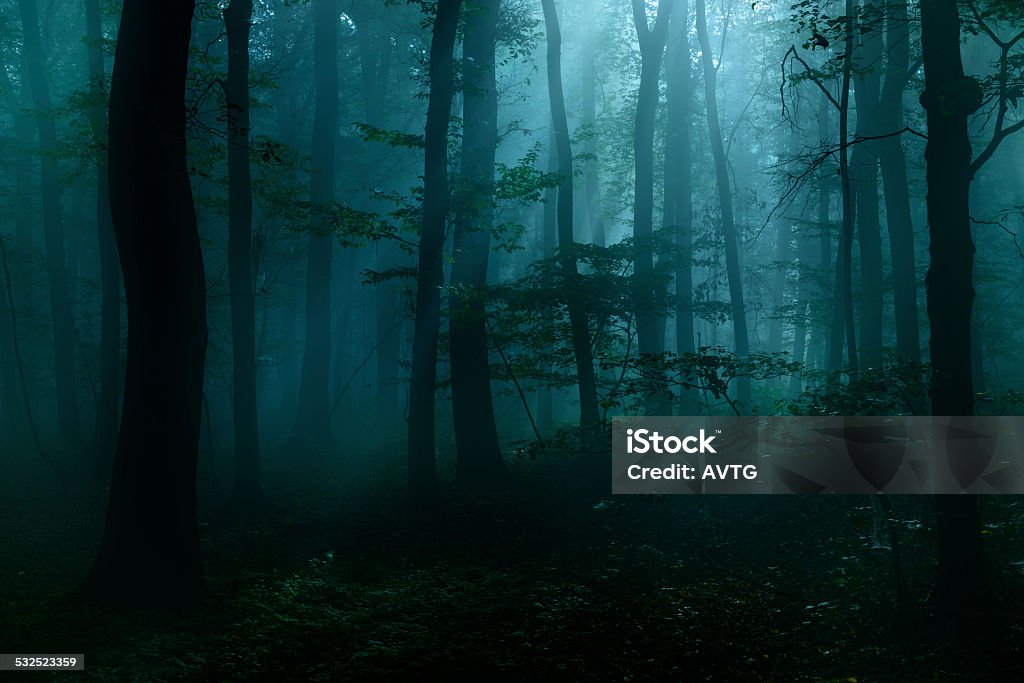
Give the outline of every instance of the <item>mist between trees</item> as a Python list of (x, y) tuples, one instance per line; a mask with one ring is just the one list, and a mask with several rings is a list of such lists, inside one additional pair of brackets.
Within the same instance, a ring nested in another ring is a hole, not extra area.
[[(357, 0), (79, 3), (6, 0), (0, 26), (0, 192), (4, 198), (0, 311), (0, 434), (10, 449), (33, 454), (63, 483), (86, 476), (111, 489), (106, 534), (83, 591), (106, 600), (174, 601), (196, 597), (203, 585), (196, 511), (196, 477), (240, 511), (265, 508), (263, 465), (269, 457), (315, 462), (382, 447), (401, 452), (410, 501), (428, 507), (448, 490), (502, 490), (533, 459), (565, 457), (606, 488), (608, 420), (621, 414), (995, 414), (1018, 409), (1024, 373), (1018, 361), (1024, 264), (1017, 234), (1024, 224), (1022, 38), (1020, 3), (1013, 0), (731, 2), (727, 0)], [(981, 519), (975, 497), (937, 500), (940, 602), (950, 615), (961, 616), (982, 586)]]

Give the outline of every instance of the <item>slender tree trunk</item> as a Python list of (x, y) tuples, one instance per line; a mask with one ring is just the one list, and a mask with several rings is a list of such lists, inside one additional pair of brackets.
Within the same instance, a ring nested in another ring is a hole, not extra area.
[[(749, 338), (745, 311), (739, 240), (734, 219), (732, 194), (719, 118), (717, 102), (717, 71), (711, 46), (706, 17), (705, 0), (696, 0), (696, 30), (701, 50), (704, 75), (705, 101), (712, 156), (714, 162), (722, 225), (725, 241), (726, 263), (734, 328), (734, 342), (736, 354), (741, 358), (750, 355)], [(750, 377), (739, 377), (737, 381), (737, 403), (745, 413), (752, 410)]]
[[(882, 365), (883, 307), (883, 272), (878, 179), (878, 159), (874, 141), (856, 143), (851, 156), (849, 170), (860, 255), (860, 278), (858, 288), (860, 308), (859, 366), (866, 368), (878, 368)], [(856, 107), (856, 137), (876, 136), (879, 132), (878, 125), (880, 86), (880, 65), (883, 53), (880, 27), (875, 26), (861, 32), (852, 51), (852, 65), (855, 69), (854, 92)], [(865, 11), (878, 10), (875, 0), (866, 0), (864, 7)]]
[(603, 248), (606, 244), (603, 203), (601, 194), (600, 173), (600, 165), (597, 157), (598, 153), (596, 122), (597, 109), (596, 96), (597, 83), (596, 74), (596, 12), (588, 12), (586, 18), (583, 47), (582, 68), (583, 72), (582, 85), (582, 101), (581, 124), (590, 130), (584, 141), (584, 152), (587, 156), (584, 165), (584, 185), (586, 197), (587, 213), (589, 218), (592, 243)]
[[(875, 146), (880, 162), (890, 244), (897, 353), (901, 358), (913, 362), (921, 361), (914, 237), (906, 164), (900, 136), (880, 139)], [(903, 95), (909, 76), (909, 55), (910, 47), (909, 24), (906, 0), (892, 0), (885, 3), (886, 39), (886, 64), (884, 84), (881, 90), (878, 127), (882, 134), (894, 133), (903, 128)]]
[(229, 206), (228, 266), (231, 301), (235, 467), (234, 498), (237, 504), (252, 505), (262, 501), (257, 410), (256, 366), (255, 299), (253, 271), (252, 196), (249, 150), (250, 128), (249, 82), (249, 38), (253, 7), (253, 0), (233, 0), (223, 11), (228, 45), (228, 65), (225, 89), (227, 117)]
[(848, 367), (856, 371), (858, 364), (853, 309), (852, 284), (852, 251), (854, 227), (854, 209), (850, 176), (848, 143), (849, 131), (850, 87), (852, 76), (852, 60), (848, 57), (853, 49), (855, 32), (854, 5), (853, 0), (846, 0), (845, 43), (847, 55), (844, 59), (839, 112), (839, 168), (842, 202), (842, 225), (839, 248), (836, 258), (834, 300), (831, 335), (829, 341), (829, 370), (835, 371), (841, 369), (844, 337), (846, 342)]
[[(401, 417), (399, 394), (400, 353), (402, 336), (399, 298), (392, 283), (386, 281), (374, 287), (376, 308), (376, 404), (378, 425), (383, 428), (394, 428)], [(370, 11), (356, 15), (356, 29), (364, 107), (363, 112), (365, 123), (385, 129), (388, 125), (388, 96), (391, 72), (392, 35)], [(376, 269), (381, 272), (402, 264), (402, 253), (392, 241), (384, 240), (376, 244)], [(366, 172), (371, 173), (382, 161), (381, 144), (369, 143), (365, 163)]]
[[(931, 257), (927, 278), (927, 310), (931, 328), (930, 340), (932, 413), (936, 415), (969, 416), (975, 411), (971, 367), (971, 321), (974, 296), (973, 277), (974, 253), (969, 208), (972, 151), (968, 131), (968, 117), (982, 104), (982, 89), (974, 79), (964, 75), (960, 53), (960, 25), (957, 0), (923, 0), (920, 4), (925, 88), (920, 98), (927, 115), (928, 137), (925, 154), (928, 192), (927, 199)], [(964, 618), (978, 606), (977, 599), (983, 585), (981, 525), (977, 496), (936, 496), (939, 571), (937, 597), (940, 609), (953, 626), (964, 627)]]
[(57, 148), (56, 124), (53, 115), (46, 69), (46, 61), (40, 31), (37, 0), (19, 0), (24, 39), (23, 51), (26, 68), (26, 77), (38, 115), (38, 128), (41, 158), (42, 205), (46, 262), (54, 337), (53, 347), (57, 402), (57, 421), (59, 432), (64, 436), (76, 438), (80, 435), (80, 425), (76, 386), (76, 371), (73, 318), (64, 254), (64, 233), (61, 206), (61, 192), (62, 182), (55, 152)]
[(444, 279), (442, 256), (450, 199), (448, 181), (448, 127), (451, 114), (454, 88), (454, 68), (453, 57), (461, 0), (439, 0), (432, 33), (429, 67), (429, 99), (425, 133), (423, 220), (419, 246), (415, 322), (409, 406), (408, 458), (409, 494), (413, 501), (423, 503), (435, 497), (437, 488), (435, 418), (436, 367), (441, 305), (440, 297)]
[[(632, 0), (633, 16), (641, 53), (641, 70), (634, 129), (634, 249), (635, 303), (637, 326), (638, 350), (641, 356), (658, 356), (664, 351), (665, 317), (656, 307), (659, 298), (654, 280), (653, 216), (654, 206), (654, 145), (655, 123), (659, 94), (660, 72), (668, 34), (668, 28), (673, 2), (660, 2), (654, 28), (649, 28), (644, 0)], [(654, 373), (648, 378), (653, 384), (645, 398), (647, 414), (662, 415), (670, 414), (671, 394), (658, 388), (661, 373)]]
[[(828, 281), (836, 282), (832, 269), (833, 264), (832, 249), (831, 218), (831, 186), (833, 176), (829, 173), (824, 173), (818, 177), (817, 223), (819, 228), (819, 253), (818, 257), (820, 289), (819, 298), (823, 301), (834, 300), (836, 294), (828, 288)], [(822, 370), (829, 369), (829, 355), (830, 343), (833, 336), (827, 326), (819, 325), (816, 331), (812, 329), (812, 337), (817, 339), (816, 346), (817, 369)], [(831, 105), (827, 97), (822, 93), (819, 102), (817, 121), (819, 138), (823, 145), (828, 138), (831, 130), (830, 121)]]
[(111, 85), (109, 117), (109, 164), (112, 216), (124, 281), (128, 315), (128, 345), (124, 403), (105, 529), (98, 557), (84, 588), (88, 593), (107, 602), (179, 606), (197, 598), (203, 590), (195, 491), (207, 333), (204, 267), (186, 162), (185, 88), (194, 1), (166, 3), (126, 0), (123, 7)]
[[(676, 0), (677, 4), (670, 21), (666, 58), (666, 88), (667, 110), (664, 179), (665, 186), (664, 229), (673, 235), (676, 250), (674, 274), (675, 284), (675, 324), (676, 354), (680, 356), (696, 352), (693, 305), (692, 235), (693, 229), (692, 177), (692, 108), (693, 90), (688, 32), (688, 9), (685, 0)], [(683, 388), (680, 392), (678, 415), (695, 415), (699, 409), (699, 398), (696, 390)]]
[(542, 0), (547, 38), (547, 71), (549, 96), (552, 115), (552, 129), (557, 155), (560, 180), (557, 197), (557, 227), (560, 264), (567, 282), (567, 301), (579, 390), (580, 410), (580, 425), (586, 431), (593, 431), (600, 423), (588, 317), (585, 301), (581, 300), (576, 283), (579, 277), (573, 237), (573, 160), (562, 84), (561, 65), (561, 36), (554, 0)]
[(336, 443), (331, 433), (329, 399), (331, 335), (331, 281), (333, 236), (330, 232), (331, 208), (334, 198), (335, 156), (338, 121), (338, 39), (339, 13), (336, 0), (313, 0), (314, 36), (314, 74), (315, 104), (312, 140), (311, 173), (312, 232), (309, 241), (306, 288), (305, 343), (299, 390), (297, 415), (293, 435), (294, 441), (321, 449), (333, 450)]
[(116, 444), (119, 416), (118, 412), (120, 380), (121, 310), (121, 283), (117, 252), (110, 212), (108, 172), (106, 154), (105, 64), (102, 49), (101, 13), (99, 0), (86, 0), (85, 5), (91, 105), (89, 112), (89, 118), (97, 148), (96, 174), (97, 178), (96, 211), (101, 290), (100, 355), (100, 392), (96, 406), (96, 421), (94, 435), (94, 452), (95, 474), (100, 481), (106, 480), (109, 476)]
[[(19, 97), (28, 104), (28, 89), (23, 83), (18, 96), (7, 98), (14, 138), (20, 143), (13, 149), (9, 150), (10, 158), (10, 173), (13, 177), (13, 186), (10, 206), (15, 229), (16, 245), (19, 250), (28, 250), (32, 245), (32, 208), (30, 183), (32, 166), (31, 158), (26, 148), (34, 139), (33, 127), (18, 101)], [(0, 69), (0, 88), (12, 94), (16, 91), (6, 69)]]
[[(557, 198), (558, 188), (550, 187), (545, 190), (544, 202), (540, 216), (543, 254), (543, 259), (550, 259), (555, 256), (557, 237)], [(555, 390), (548, 386), (539, 389), (538, 408), (538, 428), (542, 435), (550, 435), (553, 429), (554, 417), (554, 398)], [(549, 135), (548, 148), (547, 172), (553, 174), (558, 172), (558, 161), (555, 136), (553, 132)], [(551, 345), (545, 347), (545, 356), (551, 352)]]
[(6, 289), (6, 284), (0, 279), (0, 429), (4, 435), (3, 442), (10, 443), (20, 436), (23, 429), (22, 411), (19, 405), (18, 387), (15, 371), (17, 361), (15, 356), (11, 320), (11, 312)]
[[(796, 309), (792, 357), (792, 361), (809, 366), (810, 354), (807, 353), (808, 321), (809, 300), (813, 291), (813, 270), (817, 264), (815, 242), (808, 237), (797, 237), (798, 277), (796, 299)], [(789, 390), (790, 394), (795, 396), (803, 392), (803, 381), (799, 374), (790, 375)]]
[(775, 220), (775, 250), (770, 293), (773, 309), (773, 313), (769, 323), (768, 348), (770, 352), (782, 351), (784, 327), (784, 321), (783, 312), (786, 301), (785, 296), (787, 271), (789, 267), (790, 251), (790, 238), (793, 227), (787, 217), (779, 215)]
[(497, 140), (497, 88), (495, 70), (495, 53), (500, 0), (477, 0), (466, 14), (462, 72), (464, 85), (462, 159), (454, 228), (454, 259), (451, 271), (453, 291), (450, 301), (450, 343), (452, 406), (456, 447), (457, 484), (464, 488), (491, 486), (500, 482), (507, 473), (502, 456), (495, 422), (490, 380), (486, 311), (481, 295), (486, 284), (491, 232), (494, 213), (494, 169)]

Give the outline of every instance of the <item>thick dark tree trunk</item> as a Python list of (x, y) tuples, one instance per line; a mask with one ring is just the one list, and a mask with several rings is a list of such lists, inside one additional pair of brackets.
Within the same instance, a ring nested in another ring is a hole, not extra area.
[[(688, 40), (688, 9), (684, 0), (676, 0), (677, 4), (670, 21), (666, 58), (666, 77), (667, 121), (666, 125), (664, 181), (665, 185), (664, 229), (673, 235), (676, 250), (674, 271), (675, 287), (675, 320), (676, 354), (681, 355), (695, 352), (695, 339), (693, 299), (692, 244), (693, 240), (692, 155), (691, 147), (693, 83), (691, 73), (690, 47)], [(699, 397), (695, 390), (682, 388), (680, 392), (678, 415), (695, 415), (699, 408)]]
[(37, 0), (19, 0), (24, 39), (23, 50), (27, 80), (31, 91), (33, 103), (38, 112), (38, 127), (41, 161), (42, 206), (46, 263), (54, 337), (53, 346), (57, 404), (57, 421), (59, 432), (64, 436), (76, 438), (80, 435), (80, 425), (76, 386), (75, 335), (64, 253), (64, 233), (61, 205), (62, 183), (56, 155), (57, 143), (56, 124), (51, 111), (52, 107), (46, 69), (46, 62), (39, 26)]
[(106, 109), (103, 105), (106, 75), (102, 46), (101, 13), (99, 0), (85, 0), (90, 89), (92, 103), (89, 114), (93, 135), (97, 143), (97, 180), (96, 211), (101, 288), (100, 391), (96, 405), (96, 421), (94, 435), (94, 452), (95, 474), (100, 481), (105, 481), (109, 476), (116, 444), (119, 414), (121, 323), (121, 282), (117, 250), (110, 213), (109, 184), (106, 151)]
[(586, 431), (593, 431), (600, 423), (588, 317), (586, 306), (576, 285), (579, 275), (573, 240), (573, 160), (562, 84), (561, 65), (561, 36), (554, 0), (542, 0), (547, 38), (547, 69), (549, 97), (552, 114), (552, 129), (557, 155), (560, 180), (557, 197), (557, 223), (559, 258), (567, 283), (567, 301), (579, 390), (580, 410), (580, 426)]
[(448, 127), (451, 114), (454, 88), (454, 68), (453, 57), (461, 0), (438, 0), (437, 11), (432, 33), (429, 74), (430, 89), (425, 135), (423, 219), (418, 256), (417, 290), (410, 393), (408, 442), (409, 494), (413, 502), (426, 502), (435, 497), (437, 489), (435, 419), (436, 368), (441, 304), (441, 290), (444, 280), (442, 257), (450, 199), (448, 181)]
[[(632, 0), (633, 16), (641, 54), (641, 70), (634, 128), (634, 226), (634, 305), (636, 310), (638, 350), (641, 355), (659, 356), (664, 350), (665, 320), (663, 313), (655, 308), (658, 298), (654, 282), (653, 215), (654, 207), (654, 145), (655, 123), (659, 94), (660, 72), (668, 34), (668, 28), (673, 2), (660, 3), (654, 28), (649, 28), (644, 0)], [(671, 394), (658, 388), (652, 388), (644, 399), (647, 414), (666, 415), (671, 413)], [(651, 376), (652, 387), (657, 387), (659, 377)]]
[[(860, 307), (859, 366), (866, 368), (879, 368), (882, 363), (883, 309), (883, 273), (879, 194), (878, 185), (878, 159), (874, 140), (855, 144), (851, 157), (849, 170), (860, 255), (860, 277), (858, 289)], [(854, 89), (856, 108), (856, 137), (875, 136), (879, 134), (880, 63), (883, 55), (880, 26), (872, 26), (859, 34), (859, 39), (853, 51)], [(867, 0), (864, 5), (865, 11), (877, 10), (875, 0)]]
[(105, 530), (98, 557), (84, 588), (89, 594), (107, 602), (177, 606), (198, 598), (203, 589), (195, 492), (207, 332), (204, 267), (186, 162), (185, 86), (194, 2), (152, 3), (145, 0), (126, 0), (123, 7), (111, 85), (109, 119), (109, 164), (112, 216), (124, 281), (128, 315), (128, 345), (124, 403)]
[(252, 234), (252, 194), (249, 152), (250, 127), (249, 82), (249, 39), (253, 5), (252, 0), (233, 0), (223, 11), (228, 45), (228, 67), (225, 87), (228, 149), (229, 215), (228, 256), (229, 284), (231, 300), (235, 471), (233, 496), (236, 504), (248, 506), (262, 502), (256, 390), (256, 345)]
[[(740, 240), (737, 234), (733, 209), (732, 192), (722, 136), (717, 103), (717, 71), (711, 46), (706, 17), (705, 0), (696, 0), (696, 30), (701, 49), (704, 79), (706, 114), (720, 207), (722, 227), (725, 240), (726, 262), (734, 329), (734, 343), (736, 354), (741, 358), (750, 355), (749, 339), (744, 300), (742, 274), (740, 260)], [(744, 413), (752, 410), (750, 377), (741, 377), (736, 380), (737, 386), (736, 402)]]
[[(880, 139), (875, 146), (880, 161), (890, 244), (897, 353), (903, 359), (914, 362), (921, 361), (914, 240), (910, 198), (908, 189), (906, 160), (899, 136)], [(882, 134), (894, 133), (903, 128), (903, 94), (908, 79), (910, 40), (906, 1), (892, 1), (885, 4), (886, 38), (886, 65), (884, 82), (880, 97), (878, 128)]]
[(485, 307), (480, 292), (486, 284), (491, 232), (494, 213), (494, 169), (497, 140), (497, 88), (495, 72), (495, 51), (500, 0), (477, 0), (466, 17), (463, 50), (464, 113), (461, 168), (454, 229), (454, 259), (451, 271), (453, 290), (450, 302), (450, 346), (452, 405), (457, 459), (456, 479), (459, 486), (465, 488), (494, 486), (508, 474), (502, 456), (495, 422), (491, 389)]
[[(974, 252), (969, 207), (972, 151), (968, 131), (968, 117), (981, 105), (982, 91), (976, 80), (964, 75), (960, 53), (960, 25), (957, 0), (923, 0), (920, 5), (925, 89), (920, 98), (927, 114), (928, 138), (925, 154), (927, 169), (927, 201), (931, 257), (926, 282), (930, 337), (932, 413), (936, 415), (969, 416), (975, 411), (971, 366), (971, 321), (974, 296), (973, 279)], [(939, 569), (937, 599), (944, 616), (957, 628), (965, 625), (964, 618), (977, 608), (977, 599), (983, 584), (980, 516), (977, 496), (936, 496)]]
[(299, 390), (297, 415), (293, 433), (294, 442), (321, 450), (333, 450), (336, 445), (330, 426), (329, 394), (331, 337), (331, 282), (333, 237), (330, 233), (331, 209), (334, 197), (335, 155), (338, 119), (338, 38), (339, 14), (336, 0), (313, 0), (315, 105), (312, 138), (311, 171), (311, 187), (312, 219), (307, 268), (305, 319), (305, 343)]

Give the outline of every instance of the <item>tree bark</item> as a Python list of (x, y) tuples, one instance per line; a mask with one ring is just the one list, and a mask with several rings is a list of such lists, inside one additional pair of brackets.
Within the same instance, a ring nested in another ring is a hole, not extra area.
[(313, 0), (312, 6), (314, 26), (314, 75), (315, 103), (312, 139), (311, 172), (311, 232), (309, 243), (305, 305), (305, 343), (299, 390), (297, 415), (293, 433), (293, 441), (322, 450), (333, 450), (336, 446), (330, 426), (329, 392), (331, 336), (331, 292), (333, 236), (331, 232), (331, 208), (334, 198), (335, 156), (338, 120), (338, 35), (339, 14), (336, 0)]
[[(735, 224), (731, 188), (717, 105), (717, 71), (710, 42), (706, 17), (705, 0), (696, 0), (696, 30), (701, 49), (704, 81), (706, 114), (717, 186), (723, 233), (725, 238), (726, 264), (734, 329), (734, 343), (736, 354), (741, 358), (749, 356), (749, 339), (744, 300), (742, 275), (740, 261), (740, 246)], [(751, 383), (749, 377), (738, 377), (736, 401), (742, 412), (747, 413), (752, 409), (751, 398)]]
[[(677, 4), (670, 21), (666, 58), (666, 82), (667, 115), (665, 146), (664, 190), (665, 204), (663, 216), (665, 230), (672, 234), (676, 250), (674, 271), (675, 289), (675, 324), (676, 354), (680, 356), (696, 352), (693, 306), (692, 244), (693, 240), (692, 162), (692, 109), (693, 89), (688, 32), (688, 10), (685, 0), (676, 0)], [(677, 415), (696, 415), (700, 406), (696, 390), (681, 388)]]
[[(971, 366), (971, 321), (974, 296), (973, 277), (974, 253), (969, 207), (972, 151), (968, 131), (968, 117), (982, 104), (982, 90), (977, 81), (964, 75), (960, 53), (960, 24), (956, 0), (923, 0), (920, 4), (925, 90), (919, 98), (927, 113), (928, 139), (925, 152), (931, 261), (926, 279), (927, 309), (931, 330), (929, 347), (932, 365), (931, 394), (933, 415), (968, 416), (975, 410)], [(941, 613), (954, 627), (963, 628), (965, 619), (977, 605), (977, 598), (983, 586), (981, 527), (977, 496), (936, 496), (939, 572), (936, 595)]]
[(112, 217), (124, 281), (128, 315), (128, 345), (124, 404), (114, 465), (105, 530), (97, 559), (85, 585), (86, 592), (104, 601), (124, 604), (178, 606), (198, 598), (203, 590), (195, 491), (207, 333), (203, 260), (186, 163), (185, 88), (194, 1), (155, 4), (142, 0), (124, 1), (111, 85), (108, 140)]
[(843, 345), (845, 336), (848, 367), (855, 371), (858, 366), (858, 357), (854, 322), (852, 288), (852, 250), (854, 230), (854, 210), (849, 165), (848, 139), (849, 135), (849, 99), (852, 74), (852, 61), (849, 56), (853, 49), (855, 32), (854, 0), (846, 0), (845, 41), (847, 55), (844, 59), (839, 112), (839, 170), (842, 204), (842, 224), (839, 248), (836, 257), (834, 299), (831, 334), (829, 341), (829, 370), (838, 371), (842, 368)]
[[(859, 367), (878, 368), (882, 365), (883, 337), (883, 273), (878, 175), (878, 159), (874, 141), (864, 141), (855, 145), (851, 156), (849, 170), (860, 256), (860, 276), (858, 292), (860, 306)], [(856, 136), (861, 138), (878, 135), (879, 98), (881, 81), (879, 70), (883, 53), (880, 27), (870, 26), (859, 33), (859, 39), (851, 51), (852, 65), (855, 69), (854, 92), (856, 107)], [(866, 0), (864, 9), (869, 12), (875, 4), (875, 0)]]
[(557, 197), (558, 256), (567, 284), (567, 301), (579, 390), (580, 410), (580, 426), (586, 432), (593, 431), (600, 424), (588, 315), (577, 284), (579, 277), (578, 266), (575, 254), (573, 232), (573, 160), (563, 91), (561, 69), (561, 36), (554, 0), (542, 0), (547, 38), (547, 69), (549, 97), (552, 115), (552, 129), (557, 155), (560, 180)]
[[(654, 139), (661, 67), (668, 34), (668, 28), (673, 2), (660, 2), (654, 27), (649, 28), (644, 0), (632, 0), (633, 16), (641, 54), (641, 71), (635, 118), (633, 147), (635, 168), (634, 177), (634, 304), (637, 323), (638, 352), (643, 356), (658, 357), (664, 350), (665, 316), (656, 308), (658, 299), (654, 277), (653, 223), (654, 197)], [(645, 398), (645, 410), (647, 414), (660, 415), (670, 414), (671, 395), (660, 389), (659, 377), (655, 374), (648, 378), (653, 383)]]
[(38, 112), (38, 130), (41, 155), (41, 189), (46, 265), (54, 338), (53, 345), (56, 388), (58, 430), (64, 436), (76, 439), (80, 434), (80, 422), (76, 388), (75, 331), (65, 263), (63, 223), (61, 205), (62, 183), (56, 155), (57, 135), (47, 77), (46, 59), (40, 33), (37, 0), (19, 0), (24, 39), (23, 50), (27, 80), (31, 91), (33, 103)]
[(436, 366), (440, 320), (441, 290), (444, 283), (442, 256), (450, 199), (448, 181), (448, 131), (454, 88), (454, 68), (453, 57), (461, 0), (438, 0), (437, 12), (433, 27), (429, 61), (429, 98), (425, 135), (423, 219), (419, 246), (415, 322), (409, 405), (408, 456), (409, 496), (416, 503), (430, 502), (437, 494), (435, 419)]
[(255, 303), (252, 236), (252, 194), (249, 152), (250, 128), (249, 82), (249, 39), (253, 6), (252, 0), (232, 0), (223, 12), (228, 46), (227, 80), (225, 85), (228, 151), (229, 214), (228, 260), (232, 331), (234, 438), (235, 457), (234, 498), (236, 504), (247, 506), (262, 503), (257, 409)]
[[(385, 282), (375, 286), (376, 320), (376, 384), (378, 425), (383, 428), (394, 428), (400, 420), (402, 413), (399, 391), (400, 358), (403, 320), (400, 314), (399, 299), (392, 284)], [(365, 123), (384, 128), (388, 127), (388, 95), (391, 73), (392, 34), (386, 30), (382, 22), (368, 12), (357, 16), (357, 37), (360, 59)], [(402, 264), (402, 253), (393, 242), (384, 240), (376, 244), (377, 271), (384, 271)], [(381, 162), (380, 146), (372, 142), (367, 151), (366, 167), (368, 171)]]
[(456, 447), (456, 481), (461, 488), (488, 487), (501, 483), (507, 472), (502, 456), (495, 421), (491, 388), (485, 306), (480, 294), (486, 285), (491, 233), (494, 214), (494, 166), (498, 134), (497, 117), (498, 110), (495, 57), (500, 0), (477, 0), (465, 18), (463, 53), (463, 133), (461, 166), (454, 227), (454, 259), (451, 270), (452, 294), (450, 300), (450, 347), (452, 406)]
[[(906, 163), (900, 136), (881, 139), (876, 144), (881, 170), (890, 245), (897, 353), (900, 358), (913, 362), (921, 361), (914, 238)], [(903, 95), (909, 76), (910, 39), (906, 1), (892, 0), (885, 3), (885, 36), (887, 61), (880, 99), (878, 127), (883, 134), (893, 133), (903, 128)]]
[(89, 119), (97, 148), (96, 175), (97, 179), (96, 214), (101, 287), (100, 390), (96, 406), (96, 420), (94, 435), (94, 455), (95, 473), (98, 480), (105, 481), (109, 476), (115, 450), (119, 418), (118, 410), (119, 398), (121, 330), (121, 282), (117, 251), (110, 211), (109, 184), (106, 154), (106, 108), (102, 105), (106, 96), (105, 85), (106, 76), (102, 45), (101, 13), (99, 0), (86, 0), (85, 5), (91, 106), (89, 112)]

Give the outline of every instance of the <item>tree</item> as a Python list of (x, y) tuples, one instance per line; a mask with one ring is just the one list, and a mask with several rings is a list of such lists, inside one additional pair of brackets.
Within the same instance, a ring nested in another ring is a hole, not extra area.
[(490, 241), (494, 212), (494, 169), (497, 140), (497, 86), (495, 78), (495, 53), (500, 0), (476, 0), (466, 6), (462, 65), (463, 85), (463, 126), (462, 155), (454, 224), (454, 259), (451, 270), (450, 327), (451, 385), (456, 451), (456, 481), (463, 487), (495, 485), (507, 472), (503, 461), (495, 422), (491, 390), (486, 315), (481, 289), (486, 285)]
[(106, 124), (106, 78), (102, 44), (101, 15), (99, 0), (85, 0), (90, 96), (89, 120), (97, 148), (96, 173), (97, 182), (96, 203), (97, 231), (101, 286), (100, 392), (96, 404), (96, 422), (94, 434), (94, 451), (95, 473), (101, 481), (105, 481), (109, 474), (116, 444), (120, 374), (121, 320), (121, 283), (116, 245), (110, 213), (108, 172), (106, 154), (105, 134)]
[(461, 0), (438, 0), (432, 33), (429, 62), (429, 101), (425, 128), (422, 225), (419, 245), (415, 321), (409, 404), (408, 457), (410, 499), (420, 503), (427, 502), (436, 496), (437, 481), (435, 447), (436, 366), (441, 304), (440, 297), (444, 279), (442, 256), (450, 200), (448, 182), (448, 131), (454, 88), (454, 68), (453, 57)]
[(262, 501), (258, 428), (257, 420), (255, 298), (253, 273), (252, 194), (249, 154), (250, 120), (249, 89), (249, 38), (253, 6), (252, 0), (232, 0), (223, 10), (228, 46), (227, 78), (224, 85), (228, 144), (229, 225), (228, 248), (229, 285), (231, 301), (233, 384), (232, 391), (235, 461), (234, 497), (238, 505), (253, 505)]
[(314, 40), (314, 76), (315, 102), (312, 141), (310, 193), (312, 213), (307, 261), (305, 308), (305, 341), (295, 424), (293, 430), (293, 441), (321, 449), (334, 449), (335, 443), (330, 427), (329, 394), (331, 335), (332, 223), (332, 206), (334, 199), (335, 163), (338, 122), (338, 72), (337, 63), (339, 14), (336, 0), (312, 0)]
[(44, 237), (51, 313), (54, 327), (53, 353), (57, 398), (57, 420), (60, 433), (71, 438), (78, 438), (80, 426), (76, 386), (75, 335), (65, 261), (60, 172), (56, 155), (57, 136), (46, 70), (46, 60), (40, 33), (37, 0), (18, 0), (23, 30), (25, 73), (37, 114), (39, 142), (42, 153), (40, 162)]
[[(977, 80), (964, 75), (960, 52), (960, 22), (956, 0), (922, 0), (920, 7), (925, 88), (919, 99), (927, 114), (928, 140), (925, 151), (928, 193), (927, 198), (931, 258), (926, 280), (928, 317), (931, 325), (930, 352), (932, 366), (931, 393), (933, 415), (968, 416), (975, 412), (971, 367), (971, 321), (974, 296), (973, 275), (975, 249), (972, 237), (968, 199), (972, 170), (972, 151), (968, 131), (968, 117), (981, 106), (983, 94)], [(938, 496), (935, 500), (937, 515), (939, 574), (937, 598), (944, 615), (958, 625), (973, 607), (982, 583), (981, 527), (977, 496)]]
[(568, 284), (566, 293), (579, 391), (580, 409), (580, 426), (586, 431), (593, 431), (600, 423), (590, 332), (587, 313), (580, 289), (576, 284), (579, 274), (573, 239), (573, 162), (561, 75), (561, 35), (554, 0), (542, 0), (547, 38), (547, 73), (552, 122), (552, 135), (554, 139), (560, 180), (557, 195), (557, 229), (559, 262)]
[[(691, 122), (693, 93), (690, 46), (688, 39), (688, 9), (684, 0), (676, 0), (677, 6), (670, 20), (666, 59), (666, 89), (667, 111), (665, 150), (663, 223), (666, 230), (673, 234), (675, 250), (675, 321), (676, 355), (696, 353), (693, 305), (693, 228)], [(697, 395), (693, 390), (681, 388), (678, 415), (694, 414), (698, 407)]]
[[(656, 298), (653, 284), (654, 270), (653, 230), (654, 192), (654, 137), (662, 60), (665, 50), (673, 2), (668, 0), (660, 2), (654, 27), (648, 25), (645, 0), (632, 0), (633, 16), (641, 53), (641, 71), (634, 130), (634, 223), (633, 230), (636, 253), (635, 262), (638, 349), (640, 354), (660, 355), (664, 350), (665, 318), (653, 309)], [(671, 398), (658, 392), (647, 397), (647, 413), (668, 415)]]
[(108, 133), (110, 205), (127, 300), (128, 344), (123, 408), (104, 533), (99, 554), (84, 587), (87, 594), (109, 603), (180, 605), (198, 598), (203, 590), (195, 491), (207, 333), (203, 260), (186, 163), (186, 117), (184, 96), (194, 1), (155, 4), (142, 0), (126, 0), (123, 7), (111, 83)]
[[(853, 75), (856, 121), (855, 138), (863, 140), (854, 146), (849, 162), (849, 183), (854, 205), (854, 211), (860, 255), (860, 276), (858, 290), (860, 309), (859, 365), (863, 368), (881, 367), (883, 346), (883, 268), (878, 183), (878, 157), (873, 138), (884, 132), (879, 128), (881, 76), (878, 66), (883, 56), (882, 33), (877, 22), (870, 23), (865, 19), (857, 33), (857, 39), (844, 63), (849, 63)], [(865, 14), (877, 9), (876, 0), (866, 0), (863, 7)]]
[[(892, 135), (878, 140), (875, 147), (879, 159), (882, 177), (891, 260), (897, 353), (902, 359), (918, 363), (921, 358), (913, 223), (907, 177), (906, 159), (899, 136)], [(903, 94), (910, 76), (910, 35), (906, 1), (890, 0), (884, 5), (886, 67), (878, 111), (878, 130), (886, 136), (904, 128)]]
[(839, 248), (835, 260), (832, 319), (828, 351), (828, 369), (835, 371), (841, 369), (844, 338), (846, 343), (848, 365), (853, 371), (858, 368), (858, 359), (853, 310), (852, 251), (854, 228), (854, 208), (849, 166), (849, 132), (850, 86), (852, 78), (852, 55), (856, 25), (853, 0), (846, 0), (846, 11), (843, 19), (845, 54), (841, 57), (843, 61), (839, 103), (834, 102), (839, 113), (839, 172), (841, 188), (842, 220)]
[[(744, 300), (739, 240), (734, 218), (732, 192), (722, 136), (717, 103), (717, 68), (711, 48), (706, 16), (705, 0), (696, 0), (696, 29), (700, 48), (704, 75), (705, 107), (721, 215), (721, 223), (725, 241), (725, 253), (733, 321), (735, 350), (739, 357), (746, 357), (750, 351)], [(740, 377), (737, 383), (737, 402), (745, 412), (752, 409), (750, 377)]]

